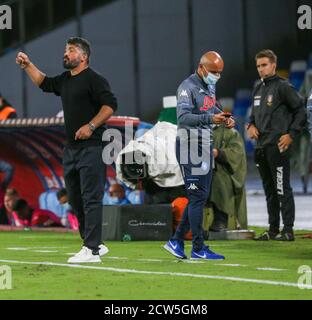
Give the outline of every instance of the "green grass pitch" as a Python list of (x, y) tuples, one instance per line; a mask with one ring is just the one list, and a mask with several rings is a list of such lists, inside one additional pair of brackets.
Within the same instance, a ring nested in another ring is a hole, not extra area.
[[(211, 241), (209, 244), (212, 250), (225, 255), (226, 261), (207, 261), (177, 260), (163, 249), (164, 242), (134, 241), (123, 242), (111, 241), (105, 242), (111, 251), (102, 258), (102, 263), (77, 266), (69, 266), (66, 262), (71, 253), (75, 253), (80, 249), (81, 243), (78, 234), (23, 231), (19, 232), (0, 232), (0, 267), (6, 265), (12, 269), (12, 290), (1, 290), (1, 280), (4, 274), (0, 274), (0, 299), (70, 299), (153, 300), (157, 299), (174, 300), (245, 299), (296, 299), (303, 300), (312, 298), (312, 289), (301, 289), (296, 285), (300, 276), (297, 269), (304, 264), (312, 269), (312, 240), (297, 237), (295, 242), (256, 242), (251, 240), (239, 241)], [(186, 252), (189, 257), (192, 243), (186, 241)], [(309, 272), (306, 277), (312, 276)]]

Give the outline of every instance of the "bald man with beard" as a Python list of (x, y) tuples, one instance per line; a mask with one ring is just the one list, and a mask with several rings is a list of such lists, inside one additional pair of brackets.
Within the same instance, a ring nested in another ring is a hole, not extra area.
[(202, 56), (195, 73), (182, 82), (177, 91), (177, 114), (178, 132), (176, 142), (176, 154), (182, 173), (189, 202), (183, 214), (182, 220), (173, 236), (164, 247), (171, 254), (180, 259), (186, 259), (187, 257), (184, 251), (184, 236), (191, 228), (192, 234), (192, 244), (191, 259), (219, 260), (223, 260), (224, 256), (214, 253), (204, 243), (202, 223), (203, 221), (203, 210), (210, 192), (212, 176), (213, 148), (213, 142), (212, 131), (213, 125), (218, 124), (225, 123), (227, 128), (232, 128), (235, 124), (234, 120), (216, 106), (216, 83), (220, 78), (224, 67), (224, 63), (222, 57), (217, 52), (209, 51)]

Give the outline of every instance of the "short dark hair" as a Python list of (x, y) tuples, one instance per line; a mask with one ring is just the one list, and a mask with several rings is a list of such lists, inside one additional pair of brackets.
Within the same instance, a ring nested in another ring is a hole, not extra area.
[(14, 196), (18, 197), (18, 195), (19, 195), (17, 190), (13, 188), (9, 188), (11, 189), (6, 189), (5, 194), (7, 196)]
[(20, 200), (17, 200), (13, 206), (13, 211), (17, 211), (18, 212), (28, 207), (28, 205), (27, 201), (23, 199), (18, 199)]
[(68, 39), (66, 43), (69, 45), (73, 45), (79, 47), (88, 57), (88, 61), (89, 61), (91, 54), (91, 46), (89, 41), (83, 38), (79, 37), (72, 37)]
[(264, 49), (266, 50), (262, 50), (256, 54), (255, 59), (256, 61), (261, 58), (267, 58), (269, 59), (271, 63), (277, 63), (277, 57), (275, 53), (272, 50), (268, 49)]
[(67, 196), (67, 190), (64, 188), (60, 189), (57, 193), (57, 199), (60, 200), (63, 196)]

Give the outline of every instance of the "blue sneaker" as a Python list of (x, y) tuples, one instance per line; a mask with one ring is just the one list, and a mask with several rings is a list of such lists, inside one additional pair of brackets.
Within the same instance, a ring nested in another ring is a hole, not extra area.
[(164, 245), (164, 249), (176, 257), (180, 259), (187, 259), (187, 257), (184, 252), (184, 243), (177, 240), (170, 240)]
[(208, 246), (203, 246), (203, 248), (199, 251), (195, 252), (192, 248), (191, 257), (193, 259), (198, 259), (215, 260), (224, 260), (225, 258), (224, 256), (217, 254), (210, 250)]

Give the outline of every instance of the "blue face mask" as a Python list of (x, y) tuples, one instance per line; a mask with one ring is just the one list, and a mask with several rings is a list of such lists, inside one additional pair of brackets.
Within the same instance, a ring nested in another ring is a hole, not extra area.
[(216, 85), (216, 84), (220, 78), (220, 75), (216, 75), (207, 71), (205, 67), (204, 67), (206, 71), (209, 74), (206, 76), (203, 75), (203, 79), (206, 84), (209, 85)]

